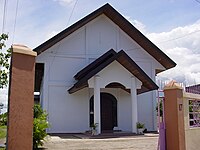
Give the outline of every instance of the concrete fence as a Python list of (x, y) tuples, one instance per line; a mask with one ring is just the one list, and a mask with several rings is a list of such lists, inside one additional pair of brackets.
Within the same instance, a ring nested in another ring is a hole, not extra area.
[(196, 150), (200, 148), (200, 96), (199, 94), (195, 94), (183, 92), (184, 111), (184, 117), (185, 131), (186, 149), (189, 150)]
[(194, 94), (185, 92), (181, 86), (177, 83), (175, 81), (171, 81), (170, 83), (165, 86), (164, 91), (165, 98), (164, 105), (165, 120), (166, 132), (166, 149), (169, 150), (195, 150), (199, 149), (200, 145), (199, 137), (200, 135), (200, 95), (198, 94)]
[(35, 62), (35, 58), (37, 54), (27, 47), (22, 45), (13, 45), (12, 48), (11, 66), (10, 71), (10, 78), (8, 106), (8, 117), (7, 150), (31, 150), (33, 146), (33, 136), (32, 138), (33, 130), (33, 115), (34, 93), (34, 84)]

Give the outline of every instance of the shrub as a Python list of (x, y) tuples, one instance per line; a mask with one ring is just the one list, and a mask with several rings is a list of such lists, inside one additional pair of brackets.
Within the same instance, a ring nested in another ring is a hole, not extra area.
[(41, 106), (37, 104), (35, 104), (34, 107), (34, 114), (33, 131), (33, 147), (34, 149), (38, 149), (38, 147), (43, 145), (44, 139), (47, 135), (46, 130), (49, 126), (48, 122), (47, 121), (47, 116), (46, 112), (42, 110)]
[(2, 139), (6, 138), (7, 132), (7, 126), (0, 126), (0, 139)]
[(0, 115), (0, 125), (3, 126), (7, 125), (7, 112)]
[(136, 125), (138, 129), (146, 127), (144, 126), (146, 125), (139, 122), (137, 122)]
[(91, 125), (91, 129), (94, 130), (96, 130), (98, 126), (98, 123), (95, 123)]

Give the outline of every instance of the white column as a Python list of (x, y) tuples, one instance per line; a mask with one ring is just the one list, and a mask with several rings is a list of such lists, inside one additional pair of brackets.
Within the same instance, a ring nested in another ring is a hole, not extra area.
[(156, 110), (157, 100), (156, 95), (156, 91), (153, 91), (152, 94), (153, 99), (152, 102), (152, 106), (153, 104), (152, 108), (152, 112), (153, 118), (152, 116), (153, 130), (156, 131), (157, 129), (157, 112), (154, 110)]
[(137, 133), (136, 123), (138, 122), (138, 117), (137, 102), (137, 92), (136, 79), (137, 78), (133, 77), (131, 79), (131, 101), (132, 115), (132, 131), (133, 133)]
[(94, 79), (94, 124), (97, 123), (98, 123), (97, 132), (97, 134), (100, 134), (101, 132), (101, 120), (100, 105), (100, 90), (99, 81), (100, 83), (99, 78), (100, 78), (99, 76), (95, 76)]

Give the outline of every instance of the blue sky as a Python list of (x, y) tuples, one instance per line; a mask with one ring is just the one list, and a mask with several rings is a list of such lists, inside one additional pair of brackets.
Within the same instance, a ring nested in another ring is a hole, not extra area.
[[(17, 20), (15, 31), (15, 37), (14, 42), (20, 43), (24, 43), (33, 48), (47, 39), (49, 34), (53, 31), (57, 32), (62, 30), (66, 28), (68, 24), (71, 24), (93, 11), (106, 3), (109, 3), (113, 6), (122, 14), (129, 17), (133, 20), (136, 20), (140, 22), (145, 25), (146, 31), (153, 33), (166, 32), (171, 30), (174, 28), (191, 24), (197, 21), (200, 17), (200, 3), (198, 3), (194, 0), (153, 0), (149, 1), (145, 0), (126, 0), (122, 2), (116, 0), (112, 0), (108, 1), (104, 0), (93, 1), (87, 0), (78, 0), (76, 7), (69, 23), (68, 22), (75, 0), (19, 0)], [(11, 39), (12, 38), (14, 21), (15, 16), (15, 12), (17, 0), (13, 0), (11, 1), (7, 0), (7, 4), (6, 27), (4, 31), (9, 33)], [(3, 14), (3, 2), (1, 4), (0, 14)], [(3, 15), (0, 15), (0, 21), (2, 22)], [(1, 22), (0, 29), (3, 27)]]
[[(23, 44), (29, 46), (30, 48), (34, 48), (76, 21), (82, 18), (106, 3), (109, 3), (123, 15), (146, 36), (170, 57), (177, 63), (177, 67), (157, 76), (163, 80), (169, 80), (174, 79), (179, 82), (183, 82), (188, 85), (200, 83), (200, 39), (199, 41), (200, 33), (200, 1), (198, 4), (197, 0), (126, 0), (122, 1), (118, 0), (92, 0), (78, 0), (70, 21), (68, 21), (76, 0), (19, 0), (17, 16), (16, 20), (15, 33), (14, 32), (15, 16), (17, 0), (7, 0), (7, 7), (4, 32), (9, 34), (9, 40), (7, 43), (8, 47), (13, 43)], [(0, 7), (0, 31), (2, 31), (3, 17), (3, 5), (5, 0), (1, 0)], [(0, 90), (1, 101), (6, 94), (6, 90)]]

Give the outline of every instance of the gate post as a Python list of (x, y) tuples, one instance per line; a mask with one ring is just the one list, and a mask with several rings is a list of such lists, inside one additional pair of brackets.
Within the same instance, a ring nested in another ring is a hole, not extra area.
[(7, 145), (7, 149), (10, 150), (30, 150), (32, 149), (33, 139), (32, 134), (33, 136), (33, 115), (34, 93), (34, 85), (35, 63), (35, 58), (37, 54), (27, 47), (26, 46), (18, 45), (13, 45), (12, 48), (11, 66), (10, 71), (10, 84), (9, 89), (8, 112), (8, 124)]
[(164, 93), (165, 97), (164, 106), (165, 122), (166, 132), (166, 146), (167, 150), (186, 150), (185, 145), (185, 134), (184, 121), (183, 94), (183, 89), (179, 84), (174, 81), (169, 82), (164, 88)]

